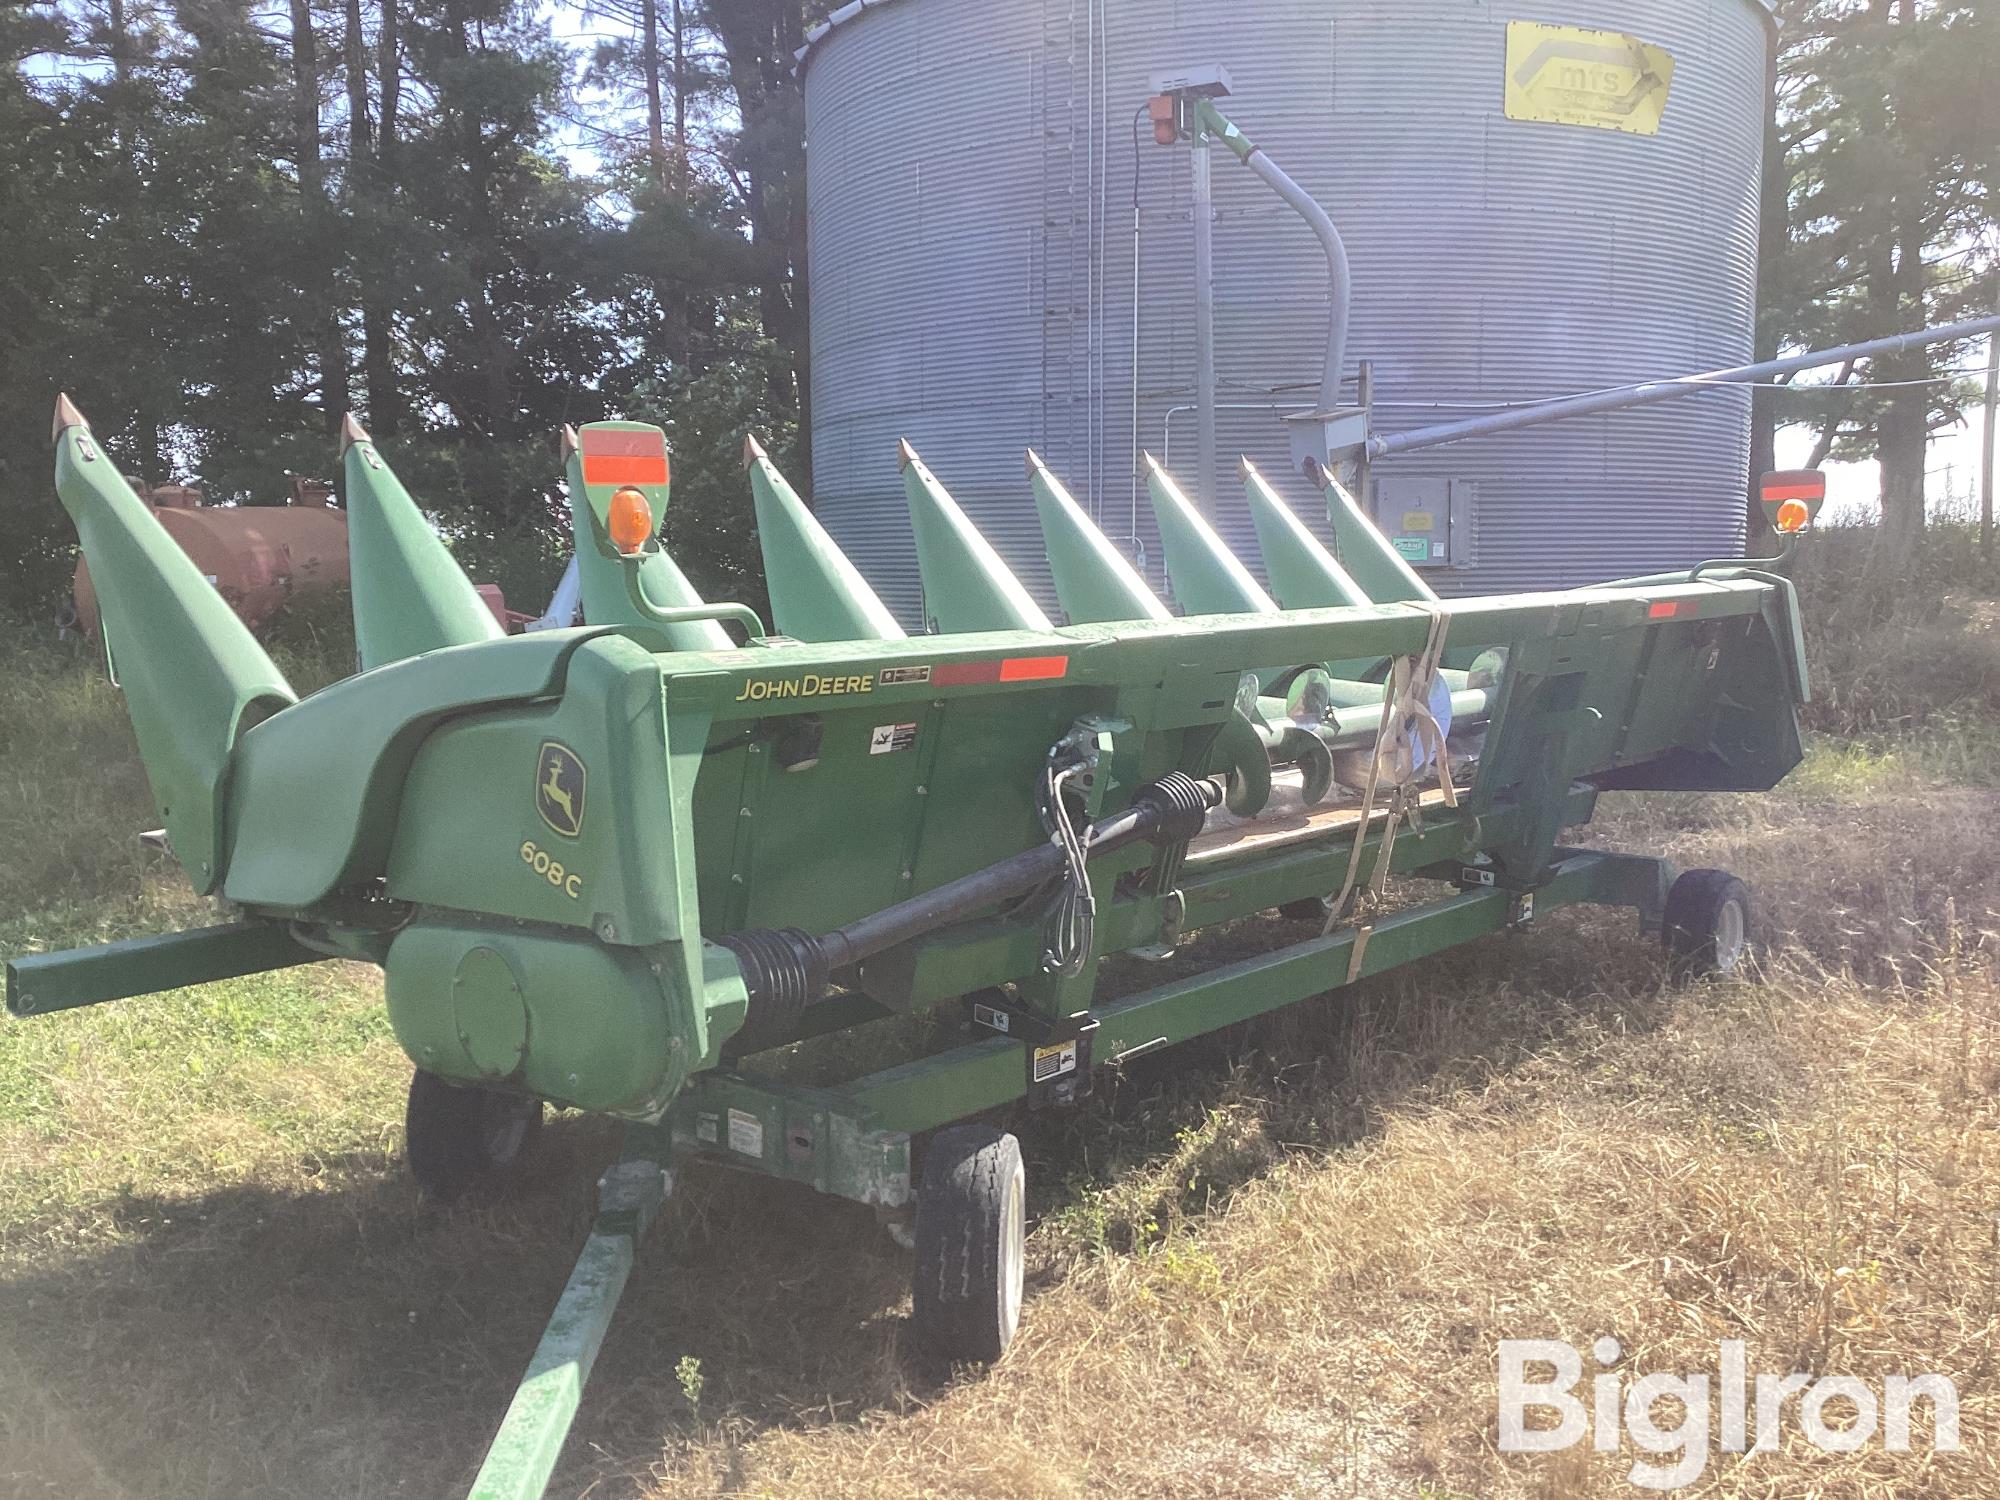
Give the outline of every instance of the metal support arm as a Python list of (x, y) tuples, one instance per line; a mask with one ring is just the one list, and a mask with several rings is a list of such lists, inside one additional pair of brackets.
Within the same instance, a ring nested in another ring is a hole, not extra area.
[(1892, 354), (1928, 345), (2000, 332), (2000, 317), (1990, 317), (1766, 362), (1598, 391), (1536, 403), (1459, 421), (1369, 439), (1367, 455), (1379, 458), (1531, 426), (1554, 420), (1677, 399), (1720, 388), (1742, 387), (1773, 377), (1844, 362)]
[(633, 605), (649, 623), (664, 626), (709, 621), (731, 621), (741, 625), (752, 640), (768, 635), (761, 618), (747, 606), (737, 603), (722, 603), (664, 608), (655, 604), (646, 594), (642, 578), (643, 553), (621, 557), (627, 591)]
[(259, 921), (242, 922), (125, 940), (84, 949), (19, 957), (6, 962), (7, 1009), (18, 1017), (34, 1016), (319, 961), (328, 956), (298, 942), (282, 924)]

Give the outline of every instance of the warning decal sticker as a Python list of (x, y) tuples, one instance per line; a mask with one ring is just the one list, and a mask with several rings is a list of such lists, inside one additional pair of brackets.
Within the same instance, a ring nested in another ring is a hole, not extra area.
[(727, 1132), (729, 1150), (753, 1157), (763, 1156), (764, 1134), (762, 1122), (754, 1114), (731, 1107), (727, 1112), (728, 1125)]
[(1078, 1043), (1073, 1039), (1068, 1041), (1034, 1049), (1031, 1080), (1036, 1083), (1041, 1083), (1076, 1071), (1078, 1064)]
[(913, 722), (877, 726), (871, 732), (869, 755), (881, 755), (906, 751), (914, 748), (917, 740), (918, 725)]

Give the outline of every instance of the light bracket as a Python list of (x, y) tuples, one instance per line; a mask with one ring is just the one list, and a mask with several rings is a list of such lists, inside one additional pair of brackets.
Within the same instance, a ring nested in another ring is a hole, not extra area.
[(1229, 97), (1233, 91), (1233, 78), (1228, 68), (1219, 64), (1206, 64), (1154, 72), (1151, 76), (1150, 90), (1153, 95), (1182, 95), (1211, 98)]

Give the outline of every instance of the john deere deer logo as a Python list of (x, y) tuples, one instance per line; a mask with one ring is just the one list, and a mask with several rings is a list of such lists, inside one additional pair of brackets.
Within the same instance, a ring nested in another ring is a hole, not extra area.
[(578, 756), (559, 742), (550, 741), (542, 743), (538, 755), (535, 786), (536, 807), (544, 821), (559, 835), (573, 838), (580, 834), (585, 810), (586, 768)]

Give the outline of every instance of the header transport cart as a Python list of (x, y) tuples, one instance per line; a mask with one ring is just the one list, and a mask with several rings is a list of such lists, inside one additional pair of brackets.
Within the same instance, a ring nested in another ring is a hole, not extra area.
[[(1054, 625), (907, 444), (900, 456), (934, 634), (908, 637), (754, 441), (745, 446), (777, 632), (744, 606), (703, 602), (658, 543), (670, 465), (659, 428), (607, 421), (565, 435), (586, 625), (507, 638), (366, 434), (350, 418), (343, 439), (360, 672), (303, 700), (129, 487), (67, 398), (55, 418), (57, 488), (79, 531), (167, 842), (196, 888), (230, 906), (227, 924), (9, 963), (8, 1008), (25, 1017), (336, 956), (382, 966), (390, 1022), (416, 1068), (408, 1105), (408, 1160), (424, 1188), (443, 1196), (507, 1174), (551, 1103), (632, 1121), (623, 1158), (601, 1183), (600, 1216), (476, 1484), (480, 1496), (541, 1493), (642, 1235), (681, 1160), (703, 1157), (869, 1204), (914, 1254), (915, 1329), (944, 1355), (982, 1361), (1004, 1351), (1021, 1312), (1025, 1180), (1015, 1137), (967, 1119), (1005, 1105), (1075, 1106), (1102, 1070), (1579, 902), (1633, 908), (1682, 970), (1730, 970), (1745, 950), (1749, 898), (1729, 875), (1563, 845), (1606, 789), (1769, 789), (1797, 763), (1807, 682), (1791, 585), (1755, 562), (1731, 562), (1574, 592), (1439, 601), (1331, 480), (1324, 487), (1338, 549), (1324, 548), (1264, 477), (1244, 465), (1268, 593), (1157, 464), (1148, 477), (1177, 615), (1031, 454), (1027, 466), (1063, 616)], [(827, 1088), (790, 1087), (759, 1067), (774, 1049), (886, 1016), (962, 1004), (962, 1041)], [(1112, 954), (1166, 957), (1201, 928), (1274, 909), (1319, 920), (1317, 934), (1110, 1001), (1098, 998), (1099, 965)], [(1819, 506), (1807, 488), (1768, 503), (1780, 532), (1803, 529)], [(1416, 903), (1380, 899), (1390, 876), (1429, 883)]]

